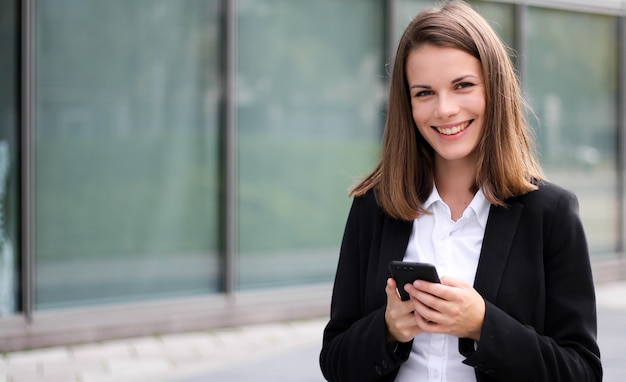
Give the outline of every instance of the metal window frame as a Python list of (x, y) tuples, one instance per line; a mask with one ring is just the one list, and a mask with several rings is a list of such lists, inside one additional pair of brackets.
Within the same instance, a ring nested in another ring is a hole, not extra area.
[(618, 250), (618, 259), (623, 263), (626, 259), (624, 252), (626, 249), (626, 154), (626, 47), (623, 42), (626, 41), (626, 16), (622, 15), (618, 19), (617, 53), (618, 61), (618, 79), (617, 102), (617, 148), (618, 188), (620, 208), (619, 229), (620, 236)]
[(224, 249), (223, 286), (225, 294), (231, 297), (236, 291), (238, 282), (237, 277), (238, 260), (237, 255), (237, 142), (236, 80), (237, 70), (237, 0), (222, 0), (224, 19), (224, 24), (223, 28), (225, 41), (223, 52), (224, 60), (224, 79), (223, 88), (224, 100), (223, 104), (224, 138), (224, 171), (223, 181), (224, 185)]
[(530, 7), (528, 6), (554, 9), (590, 13), (603, 14), (617, 16), (624, 15), (626, 12), (626, 3), (622, 0), (618, 6), (612, 6), (607, 3), (606, 4), (598, 3), (591, 4), (561, 0), (481, 0), (483, 1), (501, 3), (507, 3), (516, 5)]
[(398, 21), (396, 17), (398, 6), (398, 0), (385, 0), (385, 18), (386, 22), (385, 29), (386, 36), (384, 50), (390, 60), (388, 63), (390, 71), (391, 73), (391, 68), (396, 51), (395, 31), (398, 25)]
[(20, 54), (21, 62), (21, 113), (20, 118), (21, 176), (20, 186), (21, 190), (21, 272), (21, 309), (27, 322), (32, 322), (35, 302), (34, 285), (34, 271), (35, 267), (34, 250), (35, 227), (34, 222), (34, 200), (35, 180), (34, 173), (35, 165), (34, 160), (35, 156), (34, 145), (34, 82), (35, 78), (34, 69), (34, 47), (35, 43), (34, 26), (34, 0), (22, 0), (21, 5), (21, 50)]

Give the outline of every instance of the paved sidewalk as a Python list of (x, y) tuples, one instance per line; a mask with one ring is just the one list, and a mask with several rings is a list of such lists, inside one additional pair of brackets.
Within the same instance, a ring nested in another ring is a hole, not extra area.
[[(313, 346), (319, 351), (324, 322), (321, 318), (302, 321), (283, 322), (213, 330), (209, 331), (136, 338), (98, 343), (9, 353), (0, 357), (0, 382), (34, 382), (39, 381), (70, 382), (176, 382), (200, 380), (225, 382), (225, 379), (215, 379), (203, 376), (228, 370), (236, 371), (240, 364), (262, 363), (266, 357), (290, 354), (308, 346)], [(315, 372), (319, 368), (315, 359)], [(316, 381), (323, 380), (320, 374)]]
[[(190, 333), (136, 338), (124, 340), (10, 353), (0, 356), (0, 382), (35, 382), (39, 381), (70, 382), (204, 382), (208, 381), (223, 382), (314, 382), (323, 381), (317, 362), (321, 341), (321, 335), (326, 318), (316, 318), (308, 320), (273, 323)], [(626, 340), (626, 331), (623, 324), (626, 319), (626, 282), (598, 285), (599, 332), (598, 339), (601, 347), (605, 374), (604, 382), (621, 382), (626, 380), (626, 364), (623, 360)]]

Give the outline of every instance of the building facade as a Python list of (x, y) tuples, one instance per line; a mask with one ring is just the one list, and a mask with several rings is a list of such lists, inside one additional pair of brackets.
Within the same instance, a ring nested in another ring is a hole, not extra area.
[[(400, 0), (136, 0), (7, 0), (0, 3), (0, 164), (0, 352), (12, 350), (265, 321), (327, 315), (331, 286), (345, 220), (351, 201), (346, 190), (375, 166), (384, 123), (386, 88), (396, 41), (411, 17), (434, 1)], [(549, 179), (577, 193), (597, 281), (626, 278), (623, 253), (626, 242), (625, 160), (626, 136), (626, 5), (616, 0), (507, 1), (471, 1), (491, 23), (510, 49), (529, 103), (540, 155)]]

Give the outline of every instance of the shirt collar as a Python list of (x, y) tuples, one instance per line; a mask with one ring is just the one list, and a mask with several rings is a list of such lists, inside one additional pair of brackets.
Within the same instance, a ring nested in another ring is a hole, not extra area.
[[(468, 208), (472, 209), (476, 216), (479, 223), (483, 229), (485, 229), (488, 218), (490, 208), (490, 204), (484, 195), (481, 189), (479, 189), (472, 200)], [(424, 209), (426, 209), (432, 212), (431, 208), (434, 203), (438, 202), (445, 203), (439, 194), (437, 189), (434, 184), (431, 193), (423, 205)]]
[(477, 217), (477, 219), (482, 228), (485, 229), (489, 214), (490, 207), (490, 203), (485, 197), (481, 189), (479, 189), (475, 195), (472, 201), (468, 207), (473, 210)]
[(436, 202), (441, 201), (439, 202), (444, 202), (441, 198), (435, 185), (433, 183), (433, 188), (429, 196), (423, 205), (424, 209), (431, 210), (431, 206)]

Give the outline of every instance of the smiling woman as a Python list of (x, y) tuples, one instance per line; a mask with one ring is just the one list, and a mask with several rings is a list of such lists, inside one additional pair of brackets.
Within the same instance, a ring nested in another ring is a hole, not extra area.
[[(594, 287), (583, 227), (578, 214), (578, 203), (575, 194), (543, 179), (542, 170), (535, 156), (530, 127), (525, 119), (520, 86), (505, 48), (484, 19), (463, 1), (451, 1), (420, 13), (407, 27), (399, 43), (392, 73), (382, 156), (377, 167), (351, 191), (355, 197), (346, 225), (334, 285), (330, 319), (325, 329), (320, 364), (326, 379), (333, 381), (415, 381), (443, 375), (453, 381), (601, 381), (602, 373), (597, 342)], [(400, 260), (435, 265), (441, 283), (419, 280), (399, 286), (387, 271), (387, 263)], [(404, 289), (411, 297), (405, 301), (400, 298), (398, 291)]]
[[(484, 120), (486, 97), (480, 61), (463, 50), (426, 44), (410, 52), (407, 61), (407, 82), (410, 89), (412, 112), (413, 119), (420, 133), (435, 151), (435, 173), (449, 173), (459, 166), (463, 167), (463, 162), (472, 167), (476, 168), (477, 146), (482, 136)], [(466, 192), (471, 193), (469, 187)]]

